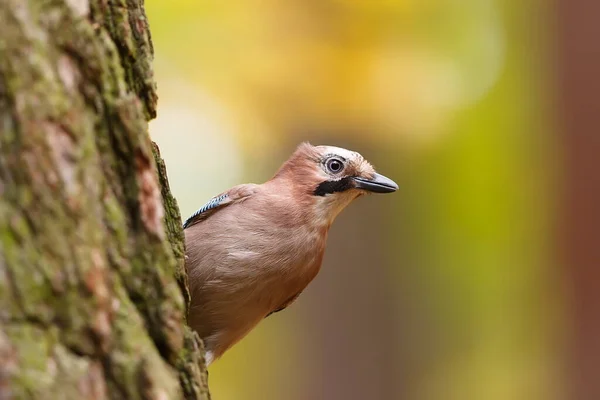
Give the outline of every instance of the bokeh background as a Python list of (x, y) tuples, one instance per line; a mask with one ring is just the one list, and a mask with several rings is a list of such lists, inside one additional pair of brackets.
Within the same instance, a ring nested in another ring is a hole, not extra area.
[(593, 263), (600, 238), (576, 223), (599, 219), (597, 208), (585, 194), (596, 173), (592, 164), (579, 168), (577, 162), (594, 157), (585, 141), (598, 136), (596, 131), (571, 144), (579, 128), (588, 128), (600, 113), (600, 107), (586, 107), (577, 90), (599, 86), (581, 77), (594, 70), (581, 60), (587, 45), (599, 38), (584, 30), (600, 12), (576, 7), (583, 1), (419, 0), (288, 0), (284, 1), (148, 0), (146, 6), (155, 45), (155, 70), (159, 96), (158, 118), (150, 124), (151, 133), (166, 160), (171, 186), (185, 218), (214, 195), (238, 183), (266, 181), (301, 141), (345, 147), (361, 152), (380, 172), (394, 179), (401, 189), (393, 195), (364, 197), (349, 207), (333, 225), (322, 271), (294, 305), (266, 321), (210, 368), (209, 380), (214, 400), (397, 399), (526, 400), (591, 399), (600, 379), (597, 356), (600, 331), (593, 303), (600, 299), (588, 282), (600, 279)]

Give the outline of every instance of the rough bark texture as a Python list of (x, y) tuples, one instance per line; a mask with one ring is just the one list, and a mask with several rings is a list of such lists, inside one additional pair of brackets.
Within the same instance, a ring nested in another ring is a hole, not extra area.
[(2, 0), (0, 8), (0, 399), (209, 399), (200, 340), (185, 326), (187, 295), (181, 222), (177, 204), (170, 194), (164, 165), (147, 134), (147, 120), (155, 116), (156, 96), (151, 66), (152, 46), (142, 0)]

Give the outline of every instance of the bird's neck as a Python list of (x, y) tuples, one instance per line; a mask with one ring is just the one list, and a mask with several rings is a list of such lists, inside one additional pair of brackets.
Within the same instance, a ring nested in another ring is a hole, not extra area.
[(294, 223), (298, 223), (312, 227), (316, 230), (323, 231), (325, 234), (337, 216), (350, 202), (356, 198), (356, 194), (348, 192), (330, 194), (323, 196), (314, 195), (314, 191), (317, 184), (305, 183), (301, 182), (311, 182), (308, 180), (300, 180), (287, 174), (281, 174), (264, 184), (266, 190), (272, 195), (273, 203), (273, 207), (277, 209), (284, 218)]

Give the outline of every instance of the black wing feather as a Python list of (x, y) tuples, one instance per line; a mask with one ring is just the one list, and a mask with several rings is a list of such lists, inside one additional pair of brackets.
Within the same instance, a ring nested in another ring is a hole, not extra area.
[(203, 219), (207, 215), (202, 215), (210, 210), (214, 209), (225, 203), (229, 202), (229, 194), (225, 193), (218, 196), (214, 197), (210, 200), (187, 219), (183, 224), (184, 229)]
[(273, 314), (281, 311), (288, 307), (290, 305), (298, 298), (301, 293), (302, 292), (299, 292), (287, 300), (286, 302), (276, 309), (267, 314), (265, 318), (268, 317)]

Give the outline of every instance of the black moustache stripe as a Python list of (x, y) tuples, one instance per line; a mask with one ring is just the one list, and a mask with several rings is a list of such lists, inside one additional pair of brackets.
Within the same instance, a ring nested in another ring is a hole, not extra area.
[(333, 180), (325, 181), (321, 182), (314, 190), (313, 195), (318, 196), (323, 196), (334, 193), (339, 192), (343, 192), (350, 189), (354, 187), (351, 177), (347, 177), (337, 180)]

